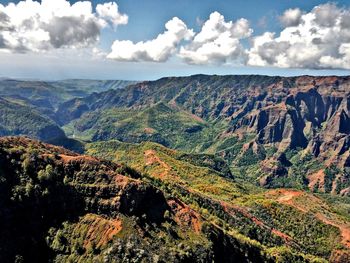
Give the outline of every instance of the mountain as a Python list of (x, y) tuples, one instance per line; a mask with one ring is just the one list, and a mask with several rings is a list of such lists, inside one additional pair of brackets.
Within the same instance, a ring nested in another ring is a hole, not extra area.
[[(305, 191), (289, 189), (263, 190), (237, 178), (229, 173), (223, 171), (227, 171), (220, 158), (208, 155), (198, 154), (190, 154), (166, 148), (158, 144), (147, 142), (136, 144), (125, 143), (117, 141), (89, 143), (86, 147), (87, 153), (117, 162), (122, 162), (149, 177), (149, 180), (169, 194), (178, 196), (182, 201), (197, 209), (202, 216), (210, 220), (218, 220), (217, 224), (232, 227), (239, 233), (249, 237), (268, 247), (275, 246), (280, 237), (291, 247), (297, 251), (321, 256), (325, 248), (334, 242), (333, 237), (338, 235), (329, 228), (336, 225), (341, 236), (346, 238), (349, 228), (348, 199), (332, 197), (325, 195), (314, 195)], [(337, 262), (342, 257), (346, 261), (347, 250), (333, 251), (330, 256), (322, 256), (333, 262)], [(339, 242), (348, 245), (348, 237)], [(268, 236), (272, 234), (278, 239), (273, 241)], [(324, 236), (319, 236), (319, 231), (324, 231)], [(260, 225), (262, 229), (252, 230)], [(326, 242), (328, 233), (330, 238)], [(336, 255), (343, 255), (336, 259)]]
[(58, 107), (59, 104), (65, 101), (78, 97), (85, 97), (95, 92), (102, 92), (111, 89), (117, 89), (126, 87), (128, 85), (136, 83), (132, 81), (114, 80), (82, 80), (78, 79), (55, 81), (24, 80), (6, 79), (0, 79), (0, 97), (9, 97), (19, 99), (27, 102), (27, 103), (40, 108), (45, 108), (53, 110)]
[(47, 83), (50, 84), (54, 87), (64, 90), (67, 95), (65, 99), (77, 97), (85, 97), (95, 92), (102, 92), (113, 89), (120, 89), (132, 84), (136, 84), (136, 81), (116, 80), (99, 80), (77, 79), (67, 79), (69, 80), (53, 81)]
[(86, 113), (76, 121), (72, 121), (69, 125), (64, 126), (67, 135), (70, 136), (93, 141), (106, 140), (113, 138), (128, 142), (154, 141), (169, 147), (176, 148), (185, 146), (188, 150), (200, 147), (204, 139), (210, 140), (214, 140), (215, 131), (211, 124), (190, 113), (180, 109), (174, 108), (167, 104), (160, 102), (144, 109), (114, 108), (101, 111), (97, 110)]
[(132, 84), (118, 89), (120, 82), (71, 80), (56, 82), (18, 82), (4, 79), (0, 82), (15, 83), (14, 89), (0, 87), (0, 136), (17, 135), (29, 137), (0, 137), (0, 262), (248, 262), (350, 262), (350, 77), (321, 77), (215, 76), (197, 75), (188, 77), (169, 78)]
[(61, 128), (53, 121), (49, 118), (45, 116), (33, 107), (31, 107), (16, 100), (12, 100), (0, 98), (0, 136), (13, 135), (25, 135), (42, 140), (46, 141), (50, 140), (54, 140), (65, 137), (65, 134)]
[(135, 84), (122, 89), (93, 94), (84, 98), (78, 98), (65, 102), (59, 106), (56, 119), (68, 134), (73, 135), (77, 138), (94, 141), (116, 139), (127, 142), (153, 141), (171, 148), (192, 152), (217, 154), (229, 162), (232, 168), (238, 172), (240, 176), (266, 187), (287, 187), (308, 188), (313, 191), (330, 192), (345, 195), (350, 195), (350, 77), (314, 77), (310, 76), (290, 77), (275, 77), (250, 75), (234, 76), (218, 76), (196, 75), (189, 77), (174, 77)]
[[(137, 171), (127, 166), (85, 155), (79, 155), (59, 147), (20, 137), (2, 137), (0, 141), (0, 219), (2, 231), (0, 238), (0, 262), (68, 262), (126, 262), (130, 261), (151, 262), (296, 262), (346, 262), (349, 255), (349, 242), (344, 221), (348, 217), (339, 206), (320, 197), (300, 191), (264, 191), (250, 189), (233, 181), (231, 176), (217, 171), (220, 160), (214, 160), (207, 156), (191, 156), (153, 144), (130, 145), (118, 142), (92, 144), (86, 147), (91, 151), (96, 150), (107, 157), (110, 153), (128, 150), (131, 163), (150, 167), (149, 174)], [(196, 187), (189, 184), (197, 173), (188, 177), (178, 169), (189, 169), (202, 172)], [(178, 175), (179, 180), (169, 180)], [(313, 200), (309, 205), (303, 200)], [(201, 177), (203, 185), (198, 184)], [(158, 173), (161, 169), (164, 176)], [(186, 163), (188, 168), (181, 165)]]
[(116, 80), (76, 80), (50, 81), (16, 80), (2, 78), (0, 82), (0, 135), (25, 135), (30, 137), (63, 145), (72, 147), (77, 149), (76, 143), (68, 140), (62, 130), (56, 122), (55, 117), (56, 108), (63, 102), (76, 97), (84, 97), (96, 92), (105, 91), (109, 89), (119, 89), (136, 82)]

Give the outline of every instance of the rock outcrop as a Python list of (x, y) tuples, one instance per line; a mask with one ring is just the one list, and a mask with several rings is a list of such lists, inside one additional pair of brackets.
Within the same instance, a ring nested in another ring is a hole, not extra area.
[(164, 78), (157, 81), (139, 83), (121, 90), (95, 94), (83, 99), (76, 99), (61, 106), (57, 114), (61, 119), (61, 124), (79, 118), (83, 113), (112, 108), (119, 108), (142, 109), (147, 108), (157, 103), (162, 102), (189, 112), (207, 121), (223, 121), (228, 123), (228, 129), (221, 133), (238, 134), (256, 134), (256, 141), (264, 145), (274, 144), (281, 153), (287, 149), (307, 148), (316, 157), (323, 161), (336, 162), (346, 167), (349, 163), (350, 107), (350, 77), (314, 77), (310, 76), (292, 77), (245, 76), (215, 76), (197, 75), (192, 77), (174, 78)]

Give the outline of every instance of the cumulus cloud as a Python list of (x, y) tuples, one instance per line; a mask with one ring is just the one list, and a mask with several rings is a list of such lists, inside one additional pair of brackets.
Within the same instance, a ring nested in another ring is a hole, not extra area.
[(110, 3), (101, 4), (97, 4), (96, 11), (99, 17), (103, 19), (107, 22), (109, 22), (115, 27), (119, 25), (124, 25), (128, 23), (128, 16), (124, 14), (120, 14), (118, 5), (114, 2), (110, 2)]
[(95, 14), (90, 1), (80, 1), (71, 5), (67, 0), (43, 0), (41, 2), (27, 0), (16, 3), (18, 4), (10, 3), (5, 6), (0, 3), (0, 50), (10, 52), (23, 52), (32, 51), (37, 52), (60, 48), (79, 48), (89, 46), (99, 40), (100, 33), (101, 29), (109, 24), (116, 26), (120, 24), (126, 24), (128, 19), (126, 15), (119, 13), (118, 7), (116, 3), (97, 4)]
[[(72, 4), (67, 0), (23, 0), (16, 3), (0, 4), (0, 51), (10, 53), (57, 51), (69, 49), (83, 49), (93, 57), (113, 59), (119, 61), (143, 61), (164, 62), (175, 55), (188, 64), (237, 64), (253, 66), (269, 66), (287, 68), (307, 68), (312, 69), (337, 68), (350, 69), (350, 8), (343, 8), (331, 3), (316, 6), (309, 12), (304, 12), (298, 8), (286, 10), (279, 18), (283, 27), (280, 33), (267, 32), (254, 36), (249, 21), (243, 18), (234, 21), (226, 21), (223, 15), (214, 11), (205, 22), (197, 18), (197, 22), (201, 29), (196, 33), (176, 16), (165, 24), (165, 31), (153, 39), (147, 41), (133, 42), (129, 40), (117, 40), (112, 43), (111, 53), (107, 54), (102, 50), (97, 49), (96, 44), (99, 40), (103, 28), (109, 27), (114, 28), (128, 23), (128, 16), (120, 12), (118, 5), (114, 2), (99, 4), (94, 9), (90, 1), (82, 0)], [(260, 26), (264, 26), (265, 22), (261, 19)]]
[(190, 64), (205, 64), (209, 63), (222, 64), (232, 60), (240, 60), (244, 59), (245, 55), (244, 49), (239, 40), (247, 38), (251, 35), (252, 31), (247, 20), (245, 19), (240, 19), (235, 22), (230, 21), (226, 23), (224, 16), (217, 12), (213, 12), (210, 16), (208, 20), (204, 23), (200, 32), (196, 34), (192, 42), (186, 46), (181, 47), (179, 54), (180, 57)]
[[(189, 29), (183, 21), (176, 17), (166, 23), (166, 31), (153, 40), (134, 43), (128, 40), (118, 40), (114, 41), (111, 52), (107, 58), (123, 61), (142, 61), (165, 62), (173, 55), (177, 55), (187, 63), (192, 64), (201, 64), (214, 63), (221, 64), (233, 60), (244, 60), (247, 55), (239, 40), (247, 38), (251, 35), (252, 30), (249, 26), (249, 22), (245, 19), (240, 19), (235, 22), (230, 21), (226, 22), (223, 16), (219, 12), (215, 12), (210, 15), (208, 20), (202, 23), (202, 28), (200, 32), (195, 34), (192, 29)], [(189, 41), (187, 45), (183, 46), (184, 40)]]
[(135, 43), (129, 40), (123, 41), (116, 40), (113, 44), (111, 53), (107, 57), (111, 59), (122, 61), (144, 61), (163, 62), (169, 59), (169, 57), (175, 53), (179, 44), (183, 40), (188, 40), (193, 37), (193, 33), (192, 29), (188, 29), (186, 25), (183, 21), (176, 17), (173, 18), (165, 24), (166, 31), (158, 35), (155, 39), (144, 42), (143, 41)]
[(282, 16), (281, 15), (280, 20), (284, 26), (288, 27), (291, 26), (297, 26), (301, 21), (302, 11), (298, 8), (294, 8), (296, 9), (290, 9), (286, 10)]
[(301, 10), (287, 10), (281, 19), (286, 25), (284, 29), (277, 35), (275, 33), (267, 32), (252, 39), (252, 46), (249, 51), (249, 56), (248, 65), (259, 66), (273, 66), (280, 67), (320, 69), (325, 68), (350, 68), (350, 47), (350, 9), (341, 8), (333, 4), (325, 4), (314, 7), (309, 13), (301, 14)]

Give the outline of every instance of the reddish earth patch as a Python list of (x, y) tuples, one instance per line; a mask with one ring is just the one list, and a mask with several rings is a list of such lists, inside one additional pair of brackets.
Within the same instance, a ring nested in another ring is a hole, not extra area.
[(179, 200), (175, 199), (173, 200), (169, 200), (168, 203), (171, 208), (171, 209), (175, 214), (175, 221), (181, 226), (185, 228), (189, 228), (194, 230), (196, 233), (200, 233), (202, 225), (202, 220), (200, 214), (191, 209), (189, 206)]
[(314, 189), (314, 188), (318, 182), (319, 185), (318, 189), (324, 189), (324, 182), (325, 174), (323, 169), (315, 173), (308, 176), (309, 183), (308, 185), (309, 189)]
[(98, 248), (108, 243), (117, 234), (122, 230), (122, 221), (119, 219), (107, 219), (103, 217), (96, 215), (88, 214), (83, 218), (81, 222), (79, 222), (77, 228), (81, 224), (90, 226), (89, 227), (85, 236), (84, 245), (85, 249), (86, 248), (90, 247), (93, 242), (96, 246)]
[(97, 163), (101, 162), (99, 160), (93, 157), (89, 156), (82, 155), (76, 156), (74, 156), (62, 154), (60, 155), (59, 155), (61, 159), (64, 163), (73, 162), (71, 161), (79, 162), (83, 161), (84, 162)]
[(203, 119), (196, 115), (189, 113), (187, 114), (193, 119), (199, 122), (204, 123), (206, 122), (203, 120)]
[(154, 173), (154, 176), (161, 178), (163, 178), (167, 176), (171, 170), (171, 168), (168, 164), (163, 161), (156, 155), (156, 151), (152, 150), (146, 150), (144, 154), (145, 158), (145, 162), (146, 166), (151, 166), (149, 165), (157, 164), (161, 167), (163, 171), (159, 174), (155, 175)]
[(305, 193), (304, 192), (296, 190), (283, 189), (279, 189), (277, 190), (273, 190), (268, 192), (267, 195), (270, 196), (276, 197), (278, 202), (292, 206), (304, 212), (308, 211), (307, 210), (305, 207), (298, 205), (294, 202), (294, 198), (301, 196)]
[(332, 263), (346, 263), (350, 262), (350, 253), (349, 251), (341, 250), (334, 250), (329, 260)]
[[(318, 211), (315, 215), (317, 219), (328, 225), (331, 225), (338, 228), (340, 230), (342, 238), (342, 244), (349, 248), (350, 248), (350, 225), (348, 222), (344, 222), (335, 215), (330, 213), (329, 217), (322, 213), (324, 204), (323, 204), (322, 200), (315, 196), (310, 194), (308, 194), (302, 191), (285, 189), (279, 189), (277, 190), (272, 190), (267, 193), (267, 196), (275, 197), (278, 202), (292, 206), (301, 211), (305, 213), (309, 212), (311, 210), (307, 203), (309, 202), (315, 204), (319, 207)], [(305, 194), (305, 200), (308, 200), (308, 202), (297, 202), (295, 199)]]
[(283, 103), (276, 104), (272, 104), (267, 106), (261, 109), (264, 110), (274, 110), (278, 112), (281, 111), (286, 111), (287, 109), (287, 107), (285, 102), (281, 102)]
[(144, 130), (144, 132), (148, 134), (152, 134), (156, 132), (155, 131), (153, 128), (146, 127)]

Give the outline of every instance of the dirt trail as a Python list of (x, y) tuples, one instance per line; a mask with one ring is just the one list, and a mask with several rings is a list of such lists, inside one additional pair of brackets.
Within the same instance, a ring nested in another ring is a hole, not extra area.
[(277, 200), (278, 202), (290, 205), (304, 212), (307, 212), (307, 209), (304, 207), (296, 205), (294, 201), (295, 198), (300, 196), (304, 193), (300, 191), (286, 190), (284, 189), (280, 191), (281, 195)]
[[(301, 211), (305, 213), (311, 210), (307, 205), (307, 203), (301, 203), (295, 200), (298, 196), (299, 197), (303, 195), (307, 195), (307, 199), (313, 199), (314, 203), (321, 205), (323, 204), (322, 200), (312, 195), (306, 193), (302, 191), (283, 189), (275, 190), (269, 191), (268, 195), (277, 196), (277, 201), (281, 203), (290, 205)], [(317, 218), (324, 223), (336, 227), (340, 230), (342, 238), (342, 244), (350, 248), (350, 224), (347, 222), (345, 222), (339, 218), (334, 214), (330, 214), (327, 217), (323, 212), (322, 214), (322, 209), (319, 209), (319, 212), (315, 214), (316, 218)]]
[(221, 201), (220, 203), (226, 212), (230, 214), (233, 212), (233, 213), (238, 212), (240, 213), (247, 218), (251, 220), (257, 225), (270, 231), (274, 234), (280, 237), (288, 244), (295, 243), (293, 239), (293, 238), (282, 232), (276, 229), (270, 227), (260, 220), (248, 212), (245, 208), (234, 205), (229, 204), (225, 202)]
[(350, 248), (350, 224), (348, 223), (340, 222), (337, 220), (327, 218), (324, 214), (318, 213), (316, 215), (317, 218), (326, 224), (331, 225), (335, 227), (339, 228), (342, 238), (342, 244), (349, 248)]

